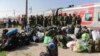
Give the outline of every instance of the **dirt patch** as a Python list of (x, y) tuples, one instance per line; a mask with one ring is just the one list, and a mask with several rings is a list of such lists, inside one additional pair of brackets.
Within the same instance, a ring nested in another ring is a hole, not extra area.
[[(46, 52), (46, 49), (43, 43), (35, 44), (37, 43), (32, 43), (31, 45), (20, 48), (13, 51), (9, 51), (7, 55), (8, 56), (39, 56), (40, 52)], [(100, 53), (78, 53), (74, 52), (69, 49), (63, 49), (59, 47), (59, 56), (100, 56)]]

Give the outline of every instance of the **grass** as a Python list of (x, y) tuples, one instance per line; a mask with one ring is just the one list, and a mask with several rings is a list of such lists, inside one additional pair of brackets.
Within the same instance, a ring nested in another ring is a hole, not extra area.
[(6, 51), (2, 51), (1, 53), (0, 51), (0, 56), (6, 56)]
[[(0, 56), (6, 56), (6, 51), (0, 51)], [(0, 39), (1, 41), (1, 36)]]

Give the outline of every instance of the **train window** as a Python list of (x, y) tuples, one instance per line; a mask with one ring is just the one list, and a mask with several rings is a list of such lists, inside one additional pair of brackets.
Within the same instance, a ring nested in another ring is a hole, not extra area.
[(98, 14), (98, 21), (100, 21), (100, 11)]
[(86, 13), (85, 16), (85, 20), (87, 21), (91, 21), (92, 19), (92, 14), (88, 13)]

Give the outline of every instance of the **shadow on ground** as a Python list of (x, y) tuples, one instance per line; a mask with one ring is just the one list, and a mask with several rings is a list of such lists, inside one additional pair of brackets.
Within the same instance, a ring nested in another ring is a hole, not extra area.
[(23, 46), (15, 49), (9, 50), (9, 52), (20, 50), (26, 50), (30, 48), (28, 47), (37, 46), (39, 45), (36, 43), (30, 43), (30, 45)]

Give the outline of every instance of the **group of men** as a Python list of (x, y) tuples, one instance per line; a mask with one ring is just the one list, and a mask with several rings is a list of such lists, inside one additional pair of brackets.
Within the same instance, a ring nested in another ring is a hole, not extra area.
[(8, 28), (12, 27), (16, 27), (19, 23), (17, 20), (13, 20), (9, 19), (8, 20), (4, 20), (3, 25), (3, 27), (8, 27)]
[(45, 27), (54, 25), (59, 26), (64, 26), (70, 25), (74, 24), (72, 25), (81, 24), (81, 19), (80, 15), (74, 15), (76, 14), (70, 15), (72, 14), (62, 16), (64, 15), (60, 14), (58, 14), (60, 15), (55, 16), (57, 15), (49, 16), (38, 15), (36, 16), (30, 16), (29, 20), (30, 22), (30, 26), (37, 24), (39, 24)]

